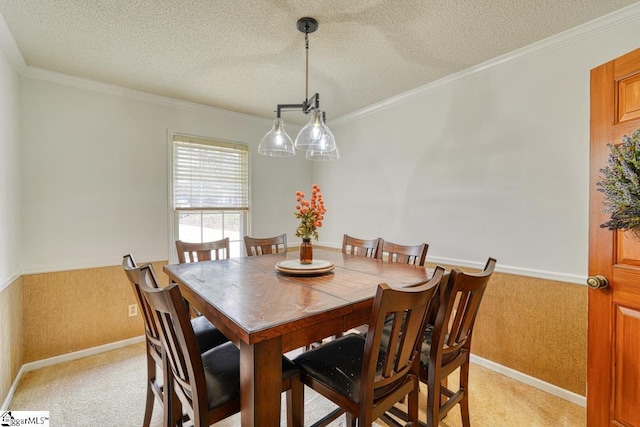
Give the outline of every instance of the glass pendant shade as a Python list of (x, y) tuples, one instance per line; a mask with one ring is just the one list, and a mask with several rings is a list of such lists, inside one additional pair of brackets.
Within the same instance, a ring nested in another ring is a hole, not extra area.
[(313, 143), (309, 145), (306, 151), (306, 159), (310, 160), (325, 161), (338, 160), (340, 156), (335, 140), (334, 136), (330, 129), (322, 122), (322, 132), (320, 137), (316, 139)]
[(323, 134), (322, 111), (315, 108), (311, 113), (311, 116), (309, 121), (300, 131), (295, 140), (295, 148), (299, 150), (306, 151), (309, 146), (317, 142)]
[[(277, 118), (271, 131), (264, 136), (259, 145), (258, 150), (259, 154), (271, 156), (295, 156), (295, 149), (306, 152), (306, 159), (315, 160), (336, 160), (340, 157), (333, 134), (326, 125), (324, 112), (320, 108), (320, 97), (317, 92), (309, 99), (308, 94), (308, 88), (309, 40), (308, 35), (318, 30), (318, 21), (311, 17), (304, 17), (297, 20), (296, 28), (305, 35), (305, 56), (306, 60), (305, 75), (305, 101), (299, 104), (277, 104)], [(283, 123), (280, 117), (282, 111), (291, 111), (298, 110), (310, 116), (309, 122), (301, 129), (293, 143), (290, 137), (285, 132)]]
[(279, 116), (274, 122), (272, 129), (263, 137), (259, 144), (258, 151), (261, 154), (269, 156), (284, 157), (294, 156), (295, 154), (294, 145), (292, 140), (286, 132), (284, 126), (282, 119)]

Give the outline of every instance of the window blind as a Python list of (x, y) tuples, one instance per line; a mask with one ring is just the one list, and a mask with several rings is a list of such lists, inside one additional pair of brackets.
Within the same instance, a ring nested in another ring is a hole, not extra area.
[(248, 210), (249, 205), (248, 174), (248, 149), (246, 145), (174, 135), (173, 164), (173, 201), (175, 210), (189, 210), (193, 209), (202, 210), (212, 209), (221, 210)]

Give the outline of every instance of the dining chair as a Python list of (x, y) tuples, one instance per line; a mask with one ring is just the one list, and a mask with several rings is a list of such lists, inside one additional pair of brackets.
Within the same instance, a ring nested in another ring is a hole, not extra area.
[[(365, 257), (373, 258), (377, 258), (378, 249), (382, 240), (380, 238), (365, 240), (357, 238), (344, 234), (343, 236), (342, 253)], [(305, 352), (322, 344), (322, 341), (316, 341), (305, 346)], [(356, 328), (354, 329), (362, 333), (366, 330), (366, 326)], [(332, 336), (329, 339), (334, 339), (343, 336), (343, 332)]]
[[(144, 321), (147, 363), (147, 389), (143, 427), (149, 427), (154, 405), (154, 395), (163, 405), (163, 410), (166, 408), (162, 384), (166, 384), (166, 380), (160, 377), (164, 372), (161, 341), (159, 332), (153, 320), (150, 308), (140, 290), (141, 278), (141, 268), (137, 266), (132, 254), (128, 254), (123, 257), (122, 265), (136, 297)], [(203, 316), (202, 316), (191, 319), (192, 325), (200, 351), (205, 351), (229, 340)], [(152, 265), (148, 263), (148, 268), (150, 272), (148, 281), (151, 286), (158, 287), (158, 283)]]
[[(427, 425), (435, 427), (456, 404), (460, 404), (462, 427), (470, 427), (469, 406), (469, 374), (470, 350), (473, 328), (483, 295), (495, 268), (496, 260), (490, 257), (480, 273), (466, 273), (456, 269), (451, 271), (429, 310), (427, 318), (435, 319), (431, 325), (427, 324), (421, 348), (420, 365), (420, 381), (427, 385)], [(448, 376), (460, 367), (458, 387), (456, 391), (449, 389)], [(392, 412), (406, 419), (406, 415), (396, 408)]]
[[(427, 329), (422, 346), (420, 362), (420, 380), (426, 384), (428, 389), (427, 406), (427, 424), (434, 427), (456, 404), (460, 405), (462, 423), (463, 427), (470, 427), (469, 410), (468, 406), (470, 349), (475, 319), (487, 285), (497, 264), (495, 258), (488, 258), (482, 273), (465, 273), (456, 269), (451, 271), (439, 305), (430, 338)], [(447, 377), (460, 367), (458, 390), (453, 391), (448, 388)]]
[[(229, 238), (225, 238), (223, 239), (214, 241), (199, 243), (194, 243), (184, 242), (180, 240), (175, 241), (179, 264), (190, 262), (199, 262), (211, 260), (228, 259), (230, 258), (230, 253)], [(198, 311), (191, 307), (190, 308), (193, 317), (202, 315)]]
[[(298, 356), (293, 360), (300, 369), (302, 383), (337, 404), (338, 408), (317, 422), (313, 426), (323, 426), (334, 420), (346, 412), (347, 425), (354, 426), (357, 418), (358, 426), (370, 426), (378, 418), (386, 419), (385, 412), (396, 403), (407, 398), (409, 418), (417, 427), (418, 419), (419, 371), (419, 350), (422, 339), (427, 309), (443, 276), (444, 268), (437, 266), (432, 277), (416, 286), (401, 288), (392, 288), (386, 284), (378, 285), (369, 320), (371, 327), (366, 337), (356, 334), (348, 334)], [(391, 327), (387, 330), (384, 324), (390, 322)], [(388, 335), (383, 339), (383, 330)]]
[(377, 258), (387, 262), (392, 262), (403, 263), (413, 265), (424, 266), (426, 261), (426, 257), (429, 246), (428, 244), (424, 243), (417, 245), (402, 245), (390, 242), (380, 238), (380, 244), (377, 253)]
[(287, 242), (286, 233), (278, 236), (267, 238), (256, 238), (248, 236), (244, 236), (244, 240), (246, 249), (247, 256), (256, 256), (277, 253), (287, 253)]
[(380, 238), (365, 240), (357, 238), (344, 234), (343, 236), (342, 253), (372, 258), (376, 258), (381, 239)]
[[(394, 262), (420, 266), (424, 266), (426, 261), (426, 256), (429, 246), (425, 243), (417, 245), (402, 245), (393, 243), (380, 238), (376, 257), (384, 262)], [(352, 329), (352, 330), (361, 334), (366, 333), (368, 329), (368, 325), (362, 325)]]
[(212, 260), (226, 259), (230, 259), (229, 238), (225, 238), (220, 240), (198, 243), (185, 242), (178, 240), (175, 242), (179, 263), (196, 262)]
[[(171, 284), (164, 288), (153, 288), (153, 272), (146, 266), (141, 269), (141, 290), (151, 309), (156, 328), (159, 332), (166, 357), (169, 375), (165, 387), (170, 396), (169, 411), (165, 413), (171, 426), (182, 425), (183, 413), (194, 427), (208, 426), (239, 412), (240, 408), (240, 351), (232, 342), (224, 343), (203, 353), (199, 351), (195, 334), (191, 324), (188, 310), (177, 284)], [(287, 426), (292, 427), (302, 426), (303, 396), (298, 367), (286, 357), (282, 355), (282, 390), (287, 392)]]

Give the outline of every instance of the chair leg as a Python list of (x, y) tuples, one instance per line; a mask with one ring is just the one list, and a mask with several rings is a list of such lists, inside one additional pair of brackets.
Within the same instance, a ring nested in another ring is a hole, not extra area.
[(418, 426), (419, 408), (419, 382), (416, 377), (415, 384), (415, 388), (410, 392), (408, 396), (407, 409), (408, 420), (411, 426), (412, 425)]
[[(170, 398), (168, 416), (170, 423), (171, 427), (183, 427), (183, 411), (182, 404), (173, 390), (170, 391)], [(200, 421), (198, 418), (198, 413), (194, 413), (194, 417), (197, 419), (191, 420), (194, 426), (200, 425)], [(167, 411), (164, 412), (167, 414)]]
[(426, 410), (427, 420), (427, 425), (430, 427), (437, 427), (439, 423), (440, 399), (441, 401), (440, 388), (440, 382), (437, 381), (440, 375), (440, 368), (433, 368), (430, 364), (427, 384), (428, 388), (427, 397), (427, 406)]
[(304, 386), (298, 377), (294, 377), (291, 381), (291, 388), (286, 391), (287, 421), (287, 427), (303, 427), (304, 423)]
[(145, 409), (144, 417), (143, 422), (143, 427), (149, 427), (150, 425), (152, 414), (154, 404), (155, 396), (152, 389), (151, 381), (148, 381), (147, 385), (147, 389)]
[(156, 373), (156, 369), (155, 360), (147, 353), (147, 390), (146, 397), (145, 412), (143, 422), (143, 427), (149, 427), (150, 425), (153, 409), (155, 399), (155, 395), (153, 389), (153, 382), (155, 381)]
[(168, 391), (166, 385), (165, 385), (163, 393), (163, 427), (175, 427), (176, 423), (173, 418), (171, 409), (172, 401), (171, 403), (170, 391)]
[[(356, 421), (357, 419), (351, 413), (347, 412), (345, 414), (346, 419), (346, 423), (345, 425), (349, 427), (356, 427)], [(362, 427), (363, 424), (358, 423), (360, 424), (359, 427)]]
[(462, 398), (459, 403), (461, 412), (461, 418), (463, 427), (470, 427), (469, 407), (468, 402), (468, 394), (469, 364), (468, 359), (467, 362), (462, 365), (460, 371), (460, 388), (463, 392)]

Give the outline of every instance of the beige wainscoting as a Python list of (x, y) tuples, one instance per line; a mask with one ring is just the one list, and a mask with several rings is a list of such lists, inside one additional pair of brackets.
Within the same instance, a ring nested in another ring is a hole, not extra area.
[[(499, 273), (495, 273), (487, 289), (477, 320), (472, 352), (483, 358), (578, 394), (585, 395), (586, 371), (586, 350), (587, 286)], [(120, 266), (23, 276), (24, 334), (24, 363), (25, 363), (143, 335), (143, 324), (141, 316), (128, 318), (127, 306), (136, 302), (128, 282)], [(163, 262), (154, 264), (159, 280), (166, 282), (166, 276), (162, 271)]]
[(17, 375), (23, 363), (23, 319), (22, 296), (22, 281), (20, 277), (6, 287), (0, 292), (0, 405), (8, 394), (12, 384)]
[[(586, 396), (587, 320), (587, 286), (524, 276), (496, 272), (492, 276), (484, 295), (476, 320), (471, 350), (472, 354), (582, 396)], [(479, 269), (459, 268), (463, 271), (476, 272)], [(447, 271), (456, 266), (446, 265)], [(501, 266), (498, 259), (497, 270)], [(436, 265), (428, 263), (428, 268)]]
[(499, 273), (495, 273), (488, 286), (476, 322), (471, 353), (583, 396), (586, 394), (587, 320), (588, 286)]
[[(127, 339), (144, 335), (144, 326), (141, 313), (134, 317), (128, 317), (128, 305), (137, 303), (135, 296), (121, 266), (109, 267), (26, 275), (22, 277), (23, 288), (24, 342), (24, 363), (36, 361)], [(167, 283), (166, 275), (162, 271), (162, 266), (167, 262), (153, 263), (159, 279), (163, 285)]]

